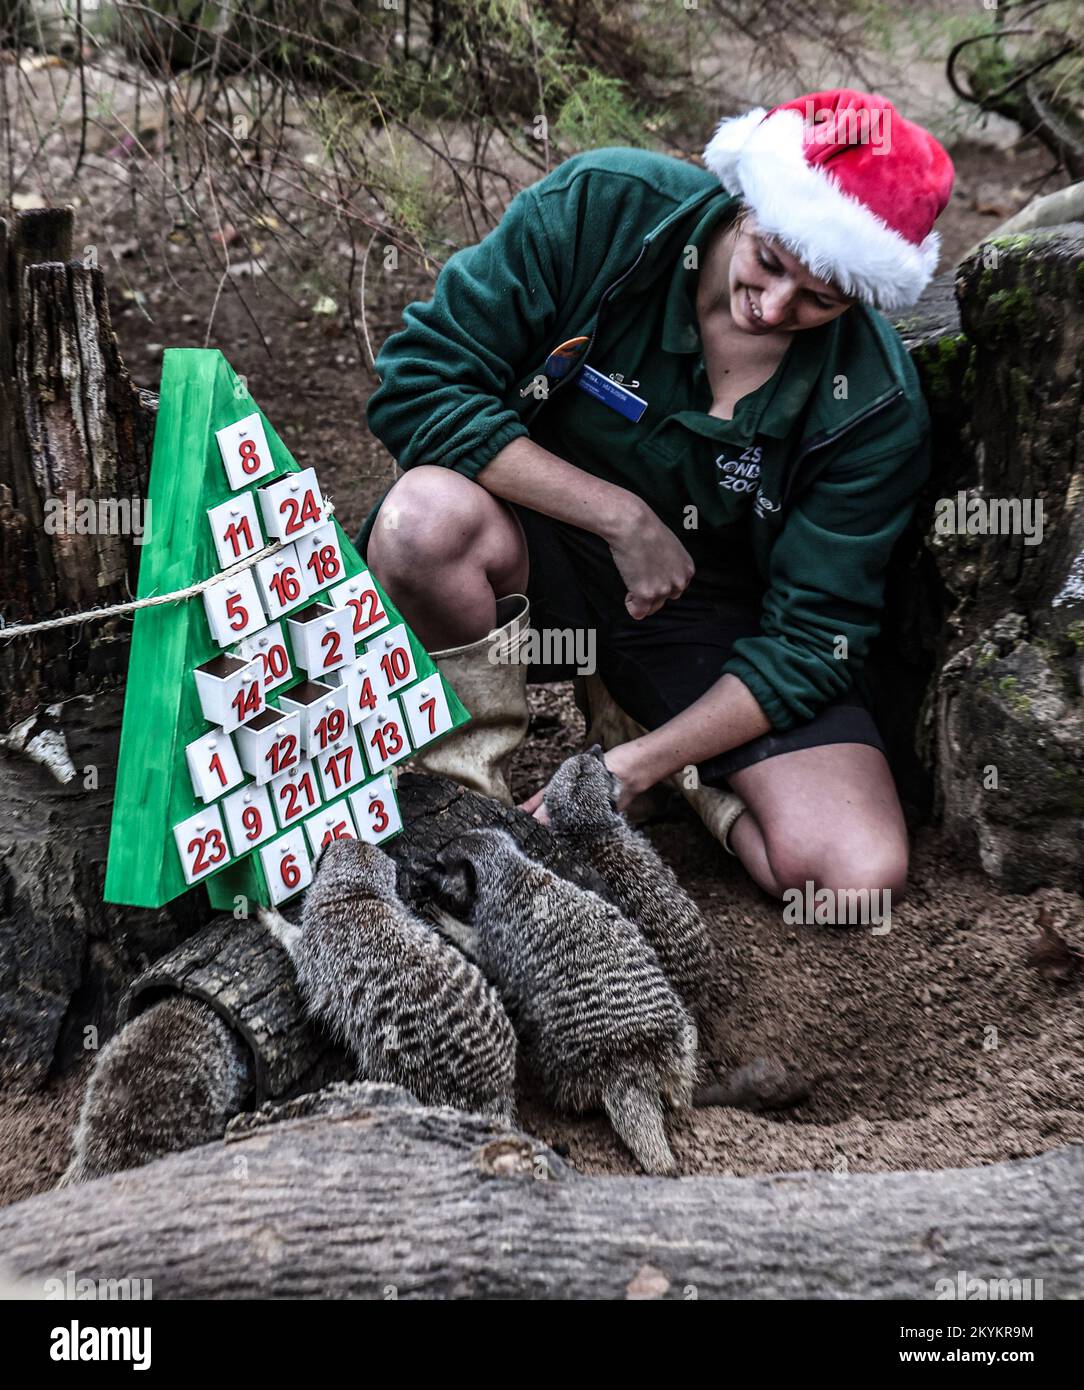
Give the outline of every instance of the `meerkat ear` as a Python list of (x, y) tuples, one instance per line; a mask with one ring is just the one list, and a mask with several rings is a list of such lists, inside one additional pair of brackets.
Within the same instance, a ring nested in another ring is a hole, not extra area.
[(603, 766), (609, 775), (610, 783), (610, 796), (612, 804), (615, 810), (621, 789), (621, 783), (619, 779), (605, 761), (605, 752), (600, 743), (596, 743), (586, 750), (587, 754), (596, 758)]

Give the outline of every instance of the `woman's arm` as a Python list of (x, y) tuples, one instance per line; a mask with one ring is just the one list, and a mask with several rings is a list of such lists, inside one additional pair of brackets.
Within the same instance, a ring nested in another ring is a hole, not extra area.
[[(606, 752), (606, 763), (622, 784), (617, 808), (624, 810), (634, 797), (676, 772), (689, 768), (769, 732), (772, 725), (746, 686), (736, 676), (725, 674), (691, 706), (656, 729)], [(542, 820), (547, 820), (542, 802), (544, 787), (522, 804), (522, 808)]]
[(874, 437), (863, 451), (853, 448), (836, 459), (791, 508), (770, 557), (768, 586), (763, 599), (760, 634), (739, 639), (723, 669), (745, 683), (777, 731), (787, 729), (815, 717), (822, 707), (851, 687), (880, 628), (887, 569), (893, 547), (913, 514), (920, 491), (930, 472), (929, 442), (919, 432), (925, 412), (897, 427), (887, 451), (877, 452), (886, 441)]
[(658, 519), (647, 503), (630, 491), (589, 474), (527, 438), (519, 438), (506, 445), (476, 477), (476, 481), (493, 494), (600, 536), (609, 545), (616, 565), (628, 589), (626, 607), (633, 618), (643, 619), (683, 592), (695, 573), (691, 557), (673, 532)]

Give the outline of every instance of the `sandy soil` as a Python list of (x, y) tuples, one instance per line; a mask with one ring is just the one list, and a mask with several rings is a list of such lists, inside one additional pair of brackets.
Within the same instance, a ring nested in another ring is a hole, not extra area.
[[(1075, 946), (1084, 946), (1084, 902), (1052, 891), (1026, 899), (998, 894), (981, 877), (963, 871), (932, 830), (918, 834), (911, 893), (894, 911), (891, 931), (882, 937), (860, 928), (792, 927), (680, 805), (650, 830), (658, 846), (711, 918), (726, 967), (728, 997), (718, 1064), (725, 1069), (763, 1054), (786, 1063), (811, 1086), (808, 1098), (791, 1111), (767, 1114), (720, 1108), (700, 1110), (674, 1130), (683, 1172), (749, 1173), (814, 1168), (842, 1171), (968, 1165), (1027, 1155), (1084, 1137), (1081, 983), (1050, 984), (1026, 960), (1039, 904), (1045, 901)], [(209, 342), (225, 351), (300, 463), (316, 466), (351, 534), (392, 476), (390, 459), (364, 425), (364, 403), (375, 382), (342, 314), (314, 314), (315, 294), (297, 268), (279, 290), (266, 278), (243, 282), (244, 308), (233, 281), (226, 285)], [(215, 287), (181, 237), (168, 240), (128, 224), (116, 202), (107, 221), (95, 226), (91, 207), (80, 208), (78, 241), (123, 248), (120, 261), (104, 253), (114, 321), (124, 356), (138, 385), (156, 386), (163, 344), (201, 346)], [(0, 1201), (12, 1201), (49, 1186), (63, 1169), (83, 1079), (74, 1075), (33, 1098), (0, 1098)], [(970, 144), (957, 148), (958, 190), (942, 224), (947, 264), (1027, 199), (1050, 160), (1031, 146), (1013, 153)], [(568, 686), (533, 690), (533, 728), (516, 766), (516, 793), (533, 791), (583, 734)], [(633, 1171), (602, 1120), (567, 1121), (527, 1102), (524, 1123), (588, 1171)], [(376, 345), (395, 326), (403, 302), (427, 292), (425, 278), (402, 274), (370, 304), (369, 330)], [(262, 346), (247, 311), (256, 314), (268, 343)]]
[[(934, 830), (918, 832), (909, 894), (892, 911), (890, 932), (880, 936), (867, 927), (797, 926), (784, 923), (782, 905), (767, 898), (679, 802), (661, 820), (644, 828), (709, 918), (726, 970), (717, 1069), (723, 1071), (766, 1056), (809, 1084), (808, 1098), (790, 1110), (759, 1114), (720, 1106), (699, 1110), (672, 1129), (681, 1172), (734, 1174), (815, 1169), (844, 1172), (966, 1166), (1025, 1156), (1084, 1138), (1084, 969), (1066, 983), (1049, 982), (1028, 961), (1041, 905), (1072, 947), (1084, 948), (1084, 899), (1051, 889), (1027, 897), (995, 893), (981, 875), (965, 872)], [(576, 746), (584, 726), (566, 686), (533, 689), (533, 736), (516, 763), (513, 791), (526, 795)], [(577, 1167), (600, 1173), (636, 1170), (602, 1118), (571, 1121), (530, 1102), (522, 1107), (526, 1128), (560, 1148)]]

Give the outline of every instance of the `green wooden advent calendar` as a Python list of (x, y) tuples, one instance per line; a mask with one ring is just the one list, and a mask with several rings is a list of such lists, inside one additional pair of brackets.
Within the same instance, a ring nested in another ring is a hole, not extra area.
[(165, 351), (149, 488), (151, 536), (142, 549), (138, 598), (174, 592), (242, 563), (237, 572), (186, 600), (136, 610), (105, 889), (108, 902), (156, 908), (204, 881), (214, 908), (231, 909), (240, 894), (253, 903), (278, 904), (308, 886), (319, 851), (332, 838), (351, 834), (379, 844), (402, 830), (391, 770), (414, 751), (468, 720), (468, 713), (368, 571), (328, 508), (314, 468), (300, 468), (218, 350), (172, 349)]

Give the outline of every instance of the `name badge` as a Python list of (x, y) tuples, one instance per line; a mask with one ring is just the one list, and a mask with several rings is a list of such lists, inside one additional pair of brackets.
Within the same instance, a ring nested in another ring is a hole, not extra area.
[(635, 423), (641, 419), (647, 407), (648, 402), (600, 372), (585, 364), (576, 380), (577, 386), (595, 399), (615, 410), (624, 417)]

